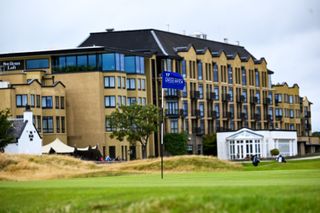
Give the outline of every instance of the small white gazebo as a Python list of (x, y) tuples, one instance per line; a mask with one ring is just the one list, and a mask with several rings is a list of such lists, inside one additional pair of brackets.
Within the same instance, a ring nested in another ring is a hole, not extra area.
[(44, 146), (42, 146), (42, 153), (45, 154), (49, 154), (50, 152), (50, 150), (52, 150), (56, 153), (60, 154), (64, 154), (73, 153), (75, 149), (76, 148), (67, 145), (63, 143), (60, 139), (56, 138), (53, 142)]

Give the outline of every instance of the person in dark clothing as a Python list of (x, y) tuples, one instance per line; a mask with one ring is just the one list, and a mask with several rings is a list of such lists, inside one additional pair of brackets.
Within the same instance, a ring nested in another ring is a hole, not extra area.
[(253, 155), (251, 156), (252, 164), (255, 166), (259, 166), (257, 165), (261, 162), (260, 161), (257, 155)]

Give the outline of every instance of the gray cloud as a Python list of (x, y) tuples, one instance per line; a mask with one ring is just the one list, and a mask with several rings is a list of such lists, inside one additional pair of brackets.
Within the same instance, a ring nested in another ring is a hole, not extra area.
[(276, 71), (273, 77), (273, 83), (286, 81), (291, 85), (297, 82), (300, 86), (301, 95), (306, 95), (313, 103), (313, 131), (320, 130), (320, 97), (318, 93), (318, 80), (320, 76), (318, 71), (320, 55), (320, 2), (316, 0), (274, 0), (264, 1), (248, 0), (244, 1), (234, 0), (219, 1), (201, 0), (188, 0), (182, 1), (164, 0), (160, 1), (148, 0), (137, 0), (133, 1), (119, 0), (115, 1), (107, 0), (57, 0), (53, 1), (45, 0), (1, 0), (0, 5), (1, 10), (0, 17), (1, 32), (0, 37), (0, 52), (26, 51), (43, 49), (75, 47), (87, 37), (90, 32), (99, 31), (112, 27), (120, 29), (154, 28), (167, 30), (167, 24), (170, 24), (170, 31), (189, 34), (199, 31), (208, 34), (209, 39), (221, 41), (226, 37), (229, 41), (234, 43), (238, 41), (257, 57), (263, 57), (267, 59), (269, 68)]

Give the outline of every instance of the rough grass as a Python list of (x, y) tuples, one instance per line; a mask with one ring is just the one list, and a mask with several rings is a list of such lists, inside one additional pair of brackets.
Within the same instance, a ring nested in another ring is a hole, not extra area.
[[(107, 176), (114, 176), (127, 174), (146, 173), (152, 173), (159, 172), (160, 168), (160, 158), (132, 161), (120, 163), (96, 164), (92, 162), (84, 161), (69, 156), (55, 155), (44, 155), (40, 156), (28, 155), (16, 155), (0, 154), (0, 180), (13, 180), (18, 181), (29, 180), (52, 179), (61, 178), (82, 177)], [(215, 171), (238, 170), (242, 168), (243, 165), (219, 160), (217, 158), (200, 156), (180, 156), (176, 157), (164, 158), (164, 167), (166, 172), (210, 172)]]

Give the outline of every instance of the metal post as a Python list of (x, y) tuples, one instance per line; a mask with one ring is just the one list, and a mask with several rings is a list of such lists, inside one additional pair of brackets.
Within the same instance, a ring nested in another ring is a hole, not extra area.
[(161, 100), (162, 104), (161, 108), (162, 106), (162, 112), (161, 110), (162, 114), (161, 129), (161, 148), (160, 152), (161, 158), (161, 179), (163, 179), (163, 150), (164, 152), (163, 147), (163, 142), (164, 126), (164, 91), (162, 87), (162, 98)]

